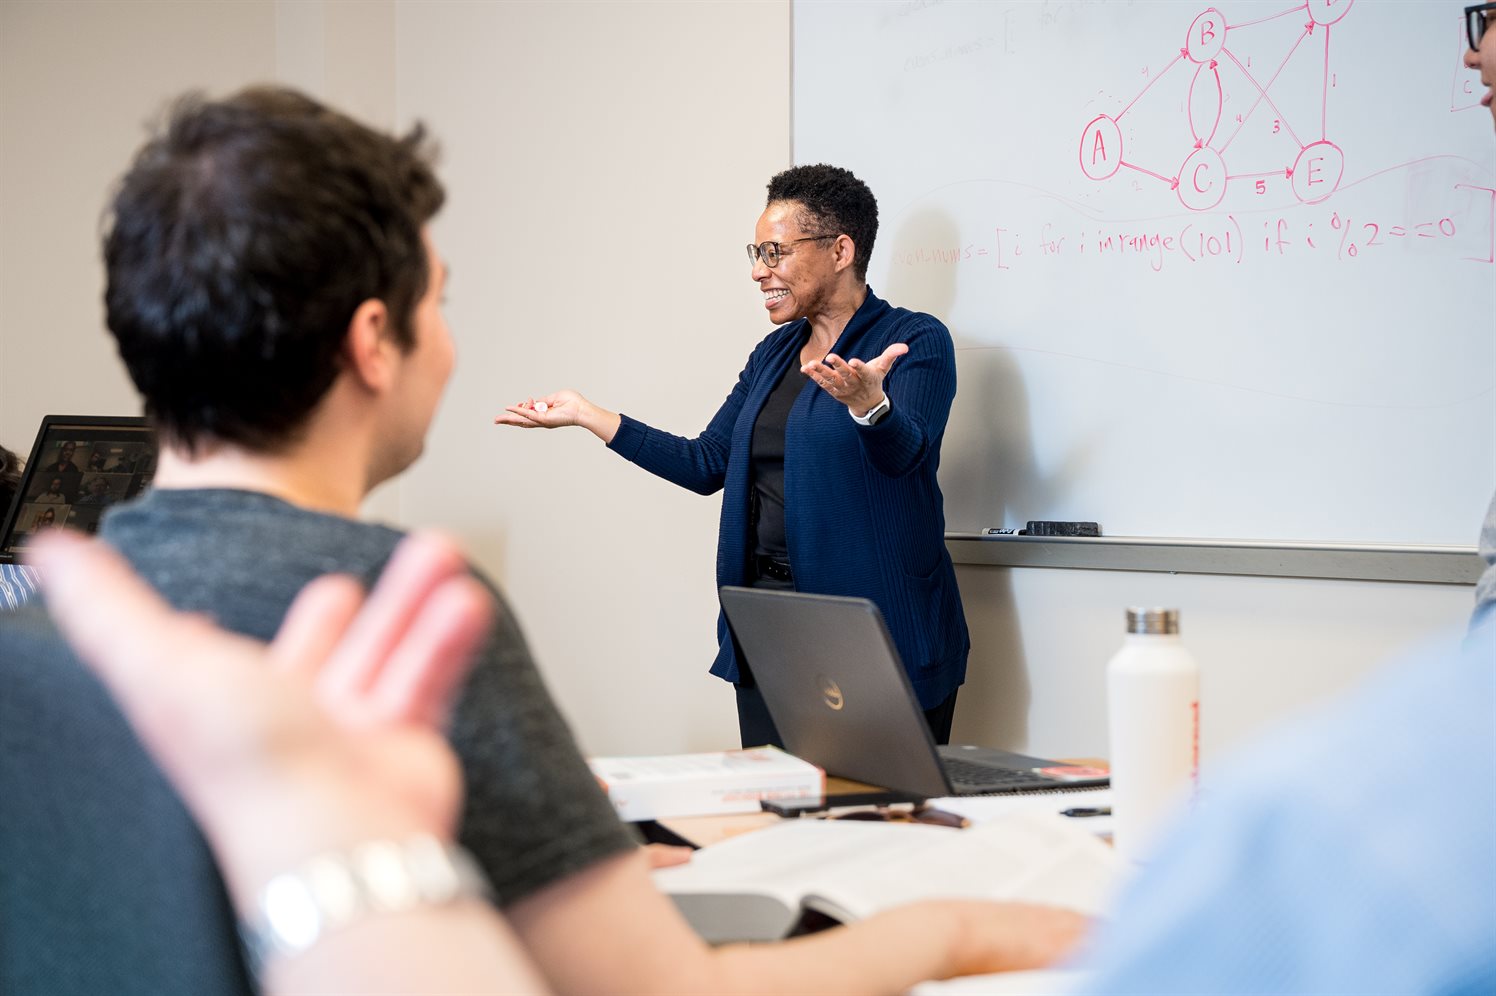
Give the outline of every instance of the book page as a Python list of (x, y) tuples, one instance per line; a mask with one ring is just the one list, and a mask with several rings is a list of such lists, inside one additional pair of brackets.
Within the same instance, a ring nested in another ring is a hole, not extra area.
[[(861, 868), (898, 862), (912, 850), (920, 850), (927, 839), (952, 837), (964, 832), (919, 824), (877, 823), (803, 819), (787, 820), (757, 832), (743, 834), (697, 851), (688, 864), (654, 871), (655, 885), (669, 895), (695, 930), (710, 943), (783, 938), (798, 917), (806, 892), (834, 891), (838, 882), (859, 876)], [(865, 912), (838, 911), (829, 913), (840, 920), (855, 919)]]
[(784, 820), (766, 829), (737, 836), (695, 852), (689, 864), (654, 871), (655, 883), (666, 892), (734, 889), (774, 893), (797, 899), (813, 886), (837, 881), (865, 867), (901, 860), (906, 854), (924, 849), (932, 837), (941, 841), (964, 832), (918, 824), (800, 819)]
[[(1120, 861), (1108, 846), (1066, 819), (1046, 812), (1019, 812), (963, 831), (918, 824), (799, 819), (699, 850), (687, 865), (655, 871), (655, 883), (673, 899), (700, 933), (712, 940), (768, 939), (762, 932), (792, 924), (802, 904), (846, 923), (899, 904), (930, 898), (969, 898), (1047, 903), (1095, 914), (1103, 909), (1119, 873)], [(768, 897), (782, 914), (767, 920), (762, 901)], [(747, 934), (750, 905), (756, 935)]]
[(809, 889), (804, 904), (835, 916), (839, 912), (861, 917), (881, 909), (921, 899), (954, 898), (1022, 901), (1060, 906), (1095, 915), (1104, 909), (1119, 878), (1121, 861), (1108, 846), (1066, 818), (1043, 812), (1022, 811), (948, 835), (936, 842), (884, 856), (890, 860), (859, 860), (855, 873), (822, 874)]

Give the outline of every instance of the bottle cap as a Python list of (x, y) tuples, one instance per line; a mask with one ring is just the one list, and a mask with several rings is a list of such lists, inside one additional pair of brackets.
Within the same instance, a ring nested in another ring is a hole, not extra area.
[(1127, 624), (1127, 633), (1135, 634), (1177, 635), (1179, 631), (1179, 613), (1177, 609), (1167, 608), (1155, 608), (1129, 607), (1126, 612)]

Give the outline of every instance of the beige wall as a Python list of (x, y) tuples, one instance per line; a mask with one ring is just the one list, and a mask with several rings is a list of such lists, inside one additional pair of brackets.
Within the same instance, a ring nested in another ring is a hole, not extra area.
[(0, 4), (0, 442), (24, 454), (44, 413), (137, 413), (138, 405), (103, 327), (97, 233), (108, 190), (143, 137), (145, 125), (172, 95), (192, 86), (215, 91), (274, 74), (274, 7), (267, 3), (61, 3), (9, 0)]
[(704, 673), (715, 653), (714, 551), (719, 500), (690, 494), (627, 465), (585, 431), (525, 432), (491, 425), (501, 405), (566, 386), (672, 432), (695, 435), (722, 402), (753, 345), (769, 330), (744, 256), (770, 175), (788, 164), (789, 4), (775, 3), (421, 3), (400, 7), (397, 73), (401, 117), (420, 115), (441, 138), (449, 204), (436, 226), (438, 244), (452, 267), (447, 313), (460, 349), (457, 370), (423, 458), (401, 484), (403, 518), (454, 530), (504, 584), (549, 682), (587, 748), (600, 753), (655, 752), (737, 746), (730, 687)]
[(0, 5), (0, 441), (24, 453), (43, 413), (137, 413), (138, 403), (103, 327), (98, 235), (108, 192), (169, 100), (190, 89), (220, 94), (253, 82), (278, 80), (305, 87), (382, 124), (393, 122), (393, 2), (321, 3), (296, 0), (239, 0), (152, 2), (109, 0), (8, 0)]
[[(694, 435), (716, 408), (766, 324), (743, 256), (768, 176), (789, 162), (789, 0), (733, 3), (213, 2), (6, 3), (0, 3), (0, 439), (24, 448), (47, 411), (132, 412), (136, 404), (100, 324), (97, 224), (107, 188), (143, 135), (142, 125), (169, 96), (192, 86), (218, 93), (263, 78), (292, 82), (382, 125), (424, 119), (441, 139), (450, 200), (435, 232), (452, 271), (448, 309), (461, 359), (423, 460), (369, 503), (374, 517), (452, 530), (507, 591), (552, 687), (587, 749), (600, 752), (658, 752), (730, 746), (736, 738), (729, 688), (703, 673), (714, 652), (713, 564), (718, 500), (688, 494), (628, 466), (583, 432), (527, 433), (493, 427), (492, 414), (506, 402), (566, 385), (663, 428)], [(956, 717), (957, 736), (1061, 755), (1104, 752), (1102, 665), (1119, 640), (1122, 605), (1166, 602), (1184, 607), (1186, 638), (1206, 667), (1206, 751), (1237, 740), (1273, 716), (1349, 683), (1393, 649), (1466, 616), (1471, 592), (1465, 587), (960, 568), (974, 643), (972, 674)]]

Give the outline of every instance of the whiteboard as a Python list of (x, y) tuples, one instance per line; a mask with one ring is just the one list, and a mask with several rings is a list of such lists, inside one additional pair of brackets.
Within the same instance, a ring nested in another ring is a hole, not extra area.
[(796, 0), (793, 10), (793, 159), (844, 165), (870, 183), (882, 216), (868, 283), (889, 302), (942, 317), (956, 340), (959, 386), (940, 469), (949, 529), (958, 532), (1044, 519), (1098, 520), (1108, 535), (1471, 546), (1496, 482), (1496, 146), (1478, 79), (1461, 64), (1464, 34), (1458, 6), (1366, 0), (1247, 2), (859, 2)]

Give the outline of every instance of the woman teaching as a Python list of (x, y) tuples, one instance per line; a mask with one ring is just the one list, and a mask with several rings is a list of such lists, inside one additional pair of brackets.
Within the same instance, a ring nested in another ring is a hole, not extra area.
[[(937, 481), (941, 442), (956, 388), (953, 342), (943, 323), (929, 315), (896, 308), (876, 297), (865, 281), (877, 229), (877, 204), (867, 185), (842, 168), (809, 164), (775, 175), (748, 254), (770, 318), (777, 327), (755, 347), (731, 392), (701, 434), (688, 440), (595, 405), (575, 391), (563, 390), (509, 407), (494, 421), (524, 428), (585, 427), (625, 459), (671, 482), (705, 495), (723, 491), (716, 583), (868, 598), (880, 607), (935, 739), (948, 743), (958, 686), (963, 682), (970, 643), (952, 564), (944, 544), (943, 500)], [(764, 702), (719, 612), (719, 650), (710, 672), (735, 684), (742, 745), (782, 744)]]

